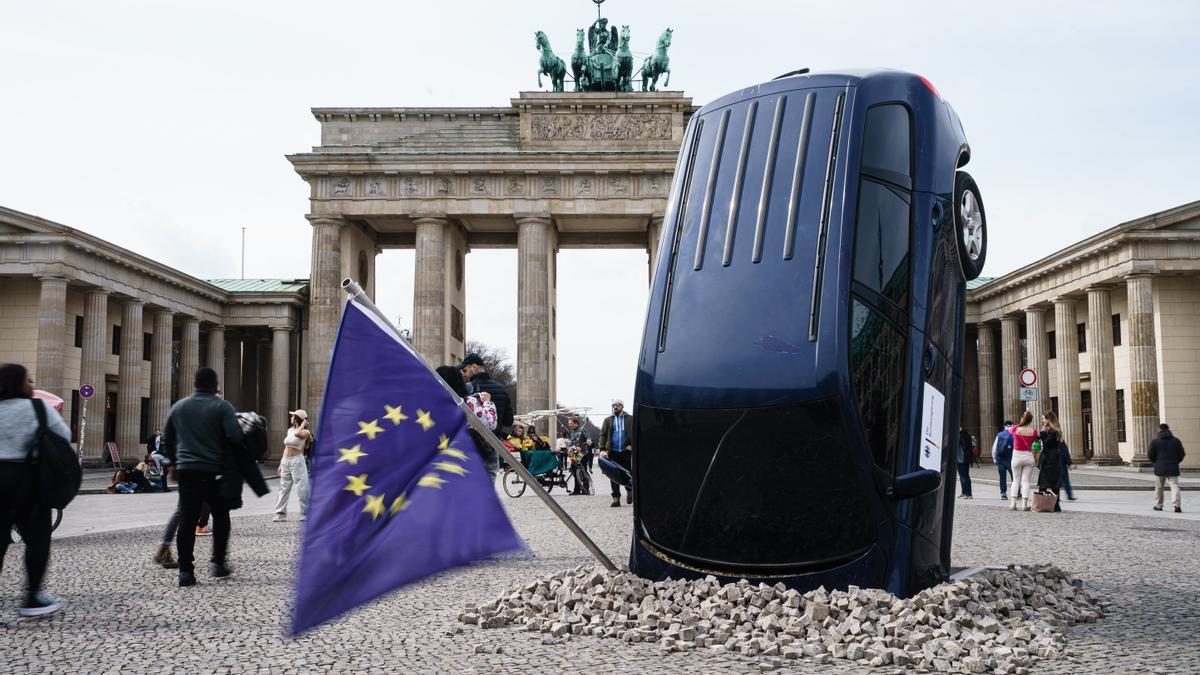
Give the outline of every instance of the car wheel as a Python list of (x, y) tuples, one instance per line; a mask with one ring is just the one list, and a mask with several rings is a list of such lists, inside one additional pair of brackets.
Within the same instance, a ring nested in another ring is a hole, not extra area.
[(967, 172), (956, 172), (954, 192), (954, 223), (960, 261), (965, 279), (969, 281), (979, 277), (984, 267), (987, 251), (987, 232), (985, 211), (978, 187), (974, 180)]

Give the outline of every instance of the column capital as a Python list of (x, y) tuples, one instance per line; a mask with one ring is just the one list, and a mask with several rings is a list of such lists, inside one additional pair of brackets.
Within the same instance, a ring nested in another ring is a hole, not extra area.
[(990, 322), (986, 321), (980, 321), (975, 324), (975, 328), (978, 329), (994, 330), (993, 326)]
[(1136, 279), (1147, 279), (1152, 280), (1156, 275), (1150, 272), (1135, 272), (1123, 276), (1122, 279), (1126, 281)]
[(1028, 307), (1023, 310), (1026, 315), (1037, 314), (1043, 314), (1049, 310), (1050, 308), (1035, 305)]
[(178, 313), (174, 310), (164, 308), (154, 310), (155, 315), (162, 316), (169, 316), (174, 317)]
[(1084, 290), (1089, 296), (1094, 294), (1107, 293), (1111, 292), (1113, 288), (1112, 284), (1103, 283), (1099, 283), (1088, 286)]
[(552, 217), (548, 214), (535, 214), (528, 213), (524, 214), (514, 214), (514, 219), (518, 226), (528, 223), (539, 224), (544, 224), (548, 226), (552, 223)]
[(85, 295), (90, 296), (107, 296), (111, 295), (111, 291), (107, 289), (102, 288), (98, 287), (93, 287), (85, 290)]
[(189, 324), (194, 323), (198, 325), (201, 321), (199, 318), (186, 315), (180, 317), (185, 324)]
[(35, 273), (33, 276), (43, 282), (58, 282), (69, 283), (70, 279), (67, 277), (61, 274), (49, 272), (43, 272), (39, 273)]
[(1055, 305), (1070, 305), (1072, 306), (1079, 301), (1079, 299), (1070, 295), (1061, 295), (1053, 297), (1050, 301)]
[(281, 332), (290, 334), (292, 332), (292, 328), (287, 326), (271, 326), (270, 329), (273, 333), (279, 333)]
[(123, 306), (140, 306), (144, 307), (146, 303), (142, 300), (137, 298), (130, 298), (121, 300), (120, 304)]
[(226, 332), (226, 327), (221, 324), (215, 324), (209, 327), (209, 332)]
[(427, 214), (412, 217), (413, 222), (417, 225), (426, 224), (439, 224), (444, 225), (449, 223), (449, 219), (447, 215)]
[(311, 225), (316, 226), (320, 225), (342, 227), (347, 223), (346, 219), (340, 216), (336, 216), (312, 214), (309, 214), (304, 217), (309, 221)]

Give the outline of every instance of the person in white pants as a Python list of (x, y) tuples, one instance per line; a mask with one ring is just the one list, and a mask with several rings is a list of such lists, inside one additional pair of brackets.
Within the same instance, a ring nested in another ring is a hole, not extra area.
[(287, 515), (287, 508), (292, 488), (297, 488), (300, 504), (300, 520), (305, 520), (307, 514), (309, 498), (309, 477), (303, 451), (313, 437), (308, 429), (307, 412), (302, 409), (290, 412), (290, 427), (284, 440), (283, 455), (279, 466), (280, 490), (275, 510), (274, 522), (286, 521)]
[(1017, 510), (1018, 493), (1016, 489), (1019, 485), (1019, 494), (1023, 502), (1023, 511), (1029, 511), (1031, 495), (1030, 486), (1034, 468), (1036, 463), (1032, 450), (1032, 443), (1039, 438), (1038, 432), (1032, 425), (1033, 415), (1027, 409), (1022, 415), (1017, 426), (1010, 429), (1013, 437), (1013, 453), (1011, 463), (1013, 475), (1013, 488), (1010, 488), (1010, 510)]

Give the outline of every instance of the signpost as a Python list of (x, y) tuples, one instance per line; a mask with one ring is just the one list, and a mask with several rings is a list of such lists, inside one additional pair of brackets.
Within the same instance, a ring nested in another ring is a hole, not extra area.
[(1037, 381), (1037, 374), (1033, 369), (1025, 368), (1019, 373), (1019, 380), (1021, 387), (1019, 394), (1019, 400), (1029, 402), (1036, 401), (1038, 397), (1036, 385)]
[(94, 396), (95, 390), (93, 386), (89, 384), (83, 384), (79, 390), (79, 394), (82, 399), (80, 430), (80, 435), (78, 445), (79, 461), (82, 466), (86, 435), (87, 415), (88, 401)]

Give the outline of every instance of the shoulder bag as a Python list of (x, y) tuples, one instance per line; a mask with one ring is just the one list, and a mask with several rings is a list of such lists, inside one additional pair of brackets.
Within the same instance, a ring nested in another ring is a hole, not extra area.
[[(44, 402), (36, 399), (32, 401), (38, 421), (38, 427), (27, 455), (27, 464), (31, 467), (36, 483), (34, 494), (36, 502), (44, 506), (61, 509), (66, 507), (77, 494), (81, 485), (82, 473), (78, 457), (68, 441), (49, 429), (47, 423), (47, 415)], [(35, 461), (34, 455), (35, 449), (38, 455)]]

